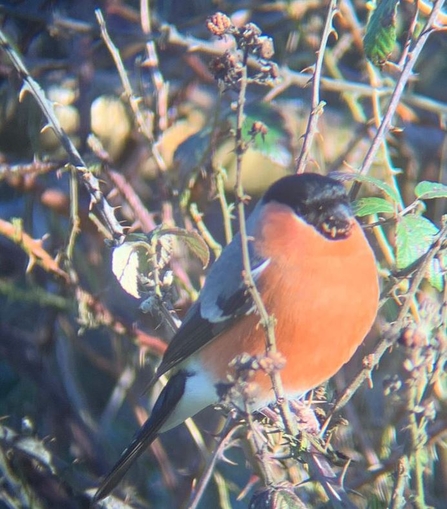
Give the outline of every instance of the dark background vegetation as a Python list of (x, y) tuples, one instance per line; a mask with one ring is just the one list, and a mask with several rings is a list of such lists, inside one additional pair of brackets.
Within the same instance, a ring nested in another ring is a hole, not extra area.
[[(234, 136), (239, 84), (222, 86), (211, 73), (210, 61), (232, 47), (232, 37), (217, 38), (208, 32), (206, 19), (218, 10), (227, 13), (237, 27), (253, 22), (274, 42), (275, 77), (264, 84), (249, 84), (245, 98), (245, 138), (255, 120), (264, 123), (268, 133), (251, 141), (241, 163), (244, 189), (255, 201), (270, 182), (296, 169), (314, 97), (312, 75), (329, 9), (327, 1), (261, 1), (179, 0), (151, 2), (149, 14), (135, 1), (1, 0), (0, 27), (54, 106), (59, 119), (122, 225), (147, 234), (158, 224), (194, 229), (224, 245), (227, 239), (237, 169)], [(118, 283), (111, 269), (111, 234), (81, 181), (76, 198), (75, 171), (60, 144), (31, 93), (20, 93), (24, 82), (5, 51), (0, 51), (0, 457), (0, 507), (87, 507), (94, 488), (125, 447), (149, 409), (154, 396), (143, 392), (172, 332), (159, 310), (144, 313), (138, 308), (143, 298), (129, 295)], [(336, 409), (322, 439), (337, 484), (355, 507), (447, 507), (447, 384), (444, 369), (446, 355), (445, 224), (447, 187), (430, 187), (433, 196), (416, 187), (422, 180), (447, 185), (446, 138), (447, 98), (446, 15), (438, 16), (436, 29), (425, 44), (357, 197), (381, 198), (376, 202), (355, 202), (377, 256), (383, 291), (381, 311), (372, 332), (349, 365), (323, 389), (312, 395), (321, 424)], [(222, 414), (209, 409), (196, 418), (197, 429), (182, 426), (166, 434), (144, 455), (116, 493), (127, 500), (117, 507), (188, 508), (192, 486), (208, 471), (212, 475), (199, 503), (201, 508), (279, 507), (281, 497), (290, 497), (283, 507), (337, 507), (337, 497), (328, 496), (303, 459), (278, 462), (278, 489), (253, 497), (259, 483), (243, 437), (255, 431), (242, 423), (233, 436), (222, 437)], [(362, 168), (405, 62), (405, 52), (420, 36), (433, 4), (421, 2), (417, 19), (415, 2), (401, 1), (395, 19), (397, 40), (378, 68), (366, 60), (362, 42), (370, 8), (363, 1), (342, 0), (326, 45), (319, 84), (320, 98), (325, 104), (306, 164), (307, 171), (351, 173)], [(164, 302), (183, 316), (200, 287), (204, 272), (200, 261), (179, 237), (167, 249), (174, 280), (162, 288)], [(133, 95), (125, 91), (116, 64), (103, 41), (94, 11), (101, 8), (109, 35), (119, 51)], [(205, 468), (218, 443), (223, 444), (214, 466)], [(250, 74), (262, 63), (256, 54), (248, 64)], [(337, 399), (348, 386), (348, 397), (338, 412)], [(349, 385), (360, 372), (363, 384)], [(118, 500), (107, 499), (103, 507), (114, 507)], [(193, 218), (192, 203), (204, 219)], [(211, 243), (213, 258), (220, 249)]]

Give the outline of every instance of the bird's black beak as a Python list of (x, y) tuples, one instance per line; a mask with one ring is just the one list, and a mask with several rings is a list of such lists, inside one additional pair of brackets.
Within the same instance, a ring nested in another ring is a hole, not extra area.
[(324, 213), (320, 227), (320, 231), (327, 237), (334, 240), (344, 238), (348, 236), (355, 220), (349, 205), (344, 203), (339, 203), (334, 205), (333, 205), (328, 209)]

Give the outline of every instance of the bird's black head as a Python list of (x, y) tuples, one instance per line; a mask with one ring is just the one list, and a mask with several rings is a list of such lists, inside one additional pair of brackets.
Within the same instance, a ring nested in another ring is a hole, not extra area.
[(263, 198), (265, 204), (274, 201), (289, 206), (300, 217), (309, 224), (313, 226), (328, 239), (337, 240), (348, 236), (353, 223), (354, 216), (351, 209), (346, 191), (342, 184), (328, 177), (311, 173), (287, 176), (274, 183), (266, 192)]

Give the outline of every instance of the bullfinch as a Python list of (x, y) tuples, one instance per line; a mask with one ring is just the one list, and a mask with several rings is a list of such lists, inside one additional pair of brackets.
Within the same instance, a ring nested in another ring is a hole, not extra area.
[[(299, 175), (289, 175), (277, 181), (268, 189), (247, 220), (248, 243), (252, 275), (267, 312), (275, 318), (275, 333), (277, 348), (287, 361), (280, 373), (287, 398), (296, 398), (329, 379), (350, 359), (372, 326), (378, 307), (379, 290), (375, 258), (361, 227), (353, 215), (344, 186), (330, 177), (306, 173)], [(97, 490), (94, 500), (99, 500), (108, 495), (121, 479), (134, 461), (159, 434), (177, 426), (206, 407), (218, 403), (222, 385), (227, 382), (235, 358), (244, 353), (254, 357), (262, 357), (266, 350), (265, 332), (259, 325), (259, 315), (244, 282), (241, 239), (238, 233), (209, 271), (198, 299), (191, 307), (167, 349), (155, 376), (170, 373), (169, 381), (160, 393), (150, 416)], [(260, 410), (274, 401), (271, 377), (260, 369), (253, 377), (257, 385), (256, 398), (250, 404), (250, 411)]]

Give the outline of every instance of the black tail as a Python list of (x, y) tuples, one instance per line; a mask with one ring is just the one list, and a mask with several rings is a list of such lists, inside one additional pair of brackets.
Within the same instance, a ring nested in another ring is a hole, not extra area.
[(155, 404), (151, 415), (148, 419), (138, 431), (129, 446), (125, 449), (120, 458), (110, 472), (101, 483), (93, 499), (94, 503), (106, 497), (122, 479), (135, 460), (137, 459), (157, 436), (161, 428), (165, 423), (171, 414), (184, 393), (187, 376), (186, 371), (180, 371), (172, 376), (167, 384), (163, 389)]

